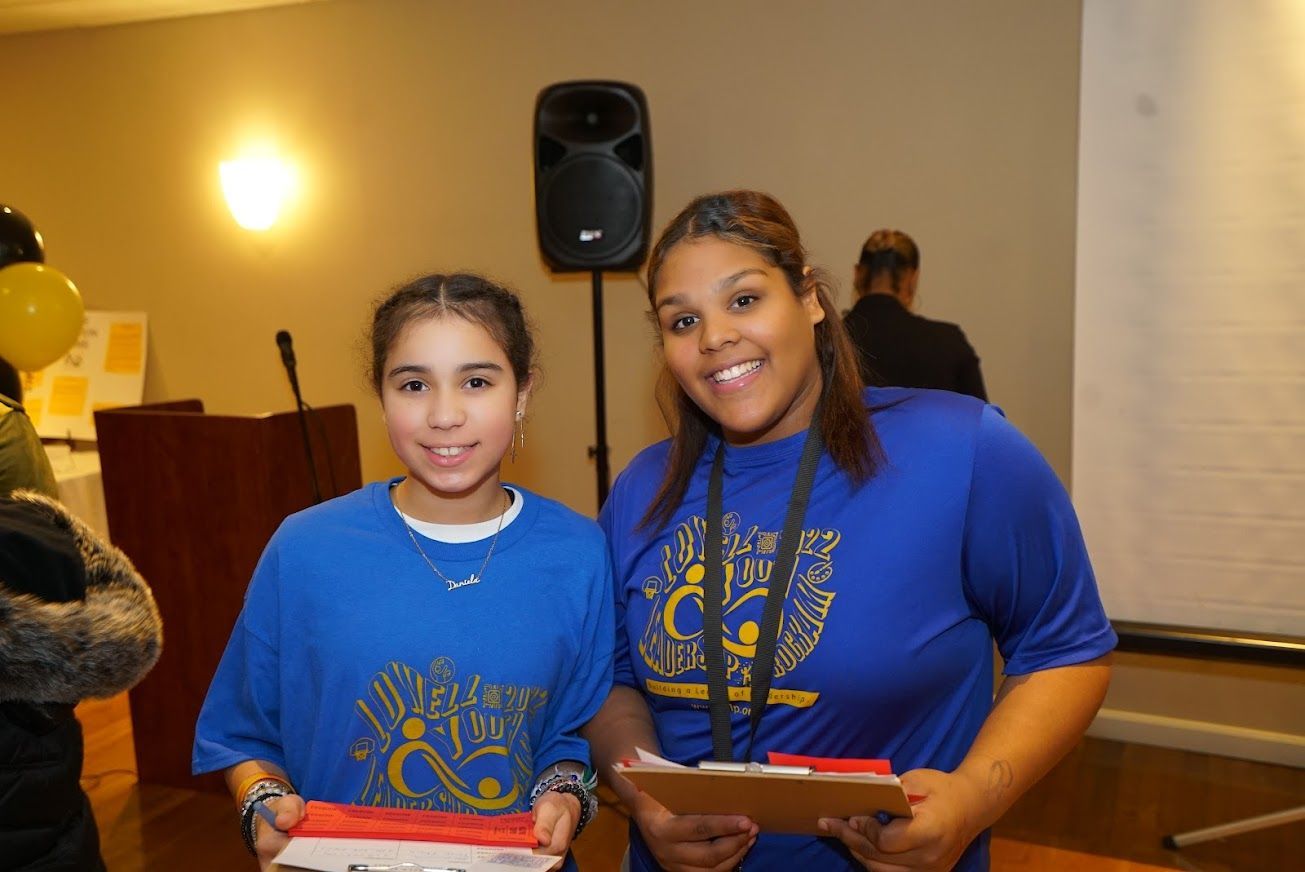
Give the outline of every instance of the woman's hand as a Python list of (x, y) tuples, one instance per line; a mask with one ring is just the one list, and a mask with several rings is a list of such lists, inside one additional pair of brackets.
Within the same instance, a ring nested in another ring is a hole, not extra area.
[(302, 797), (296, 794), (270, 798), (263, 803), (276, 814), (276, 827), (271, 826), (259, 815), (255, 812), (255, 845), (261, 870), (267, 870), (276, 856), (286, 847), (289, 839), (287, 831), (298, 823), (305, 815), (306, 805)]
[(635, 688), (616, 685), (600, 710), (581, 732), (590, 744), (594, 765), (628, 808), (648, 847), (662, 868), (671, 872), (728, 872), (736, 867), (754, 843), (759, 828), (748, 818), (740, 815), (674, 815), (628, 780), (614, 773), (613, 766), (623, 760), (635, 758), (640, 748), (657, 753), (659, 746), (647, 702)]
[(925, 797), (913, 806), (914, 817), (894, 819), (887, 824), (880, 824), (873, 815), (846, 820), (824, 818), (819, 823), (820, 828), (843, 843), (860, 863), (873, 872), (897, 872), (901, 870), (950, 870), (968, 845), (979, 834), (974, 822), (977, 797), (974, 787), (961, 776), (928, 769), (918, 769), (903, 774), (900, 779), (907, 794)]
[(631, 812), (649, 849), (666, 872), (729, 872), (738, 865), (755, 842), (758, 827), (746, 816), (722, 815), (675, 815), (645, 793), (639, 792), (631, 802)]
[(581, 813), (581, 806), (577, 797), (569, 793), (550, 790), (542, 793), (536, 801), (532, 810), (532, 816), (535, 822), (534, 834), (539, 843), (536, 853), (554, 856), (566, 856)]

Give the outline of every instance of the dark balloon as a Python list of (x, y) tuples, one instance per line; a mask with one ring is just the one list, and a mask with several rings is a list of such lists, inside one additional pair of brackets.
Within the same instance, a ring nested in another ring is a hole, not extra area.
[(12, 263), (25, 262), (43, 263), (45, 258), (42, 237), (27, 217), (17, 210), (0, 203), (0, 269)]

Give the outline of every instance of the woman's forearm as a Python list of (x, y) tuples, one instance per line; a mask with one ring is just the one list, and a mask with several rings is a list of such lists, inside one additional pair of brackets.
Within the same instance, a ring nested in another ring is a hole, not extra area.
[(1021, 795), (1046, 774), (1076, 743), (1090, 724), (1105, 695), (1110, 676), (1110, 654), (1086, 663), (1045, 670), (1003, 680), (992, 709), (970, 750), (954, 774), (963, 778), (970, 786), (973, 795), (971, 827), (974, 836), (997, 821)]
[(589, 743), (594, 767), (599, 776), (628, 804), (637, 790), (629, 781), (616, 775), (612, 767), (620, 761), (634, 756), (636, 747), (655, 752), (660, 750), (648, 705), (639, 692), (626, 686), (616, 685), (612, 690), (600, 710), (581, 731)]

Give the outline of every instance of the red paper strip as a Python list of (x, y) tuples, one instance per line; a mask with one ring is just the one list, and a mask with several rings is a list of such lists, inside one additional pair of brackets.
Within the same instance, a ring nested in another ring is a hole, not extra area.
[(892, 775), (891, 767), (888, 760), (878, 759), (825, 758), (781, 753), (770, 751), (768, 755), (768, 762), (775, 765), (807, 766), (812, 768), (815, 772), (868, 773)]
[(319, 801), (309, 801), (304, 819), (289, 831), (292, 836), (431, 841), (506, 847), (537, 847), (532, 816), (527, 812), (493, 816), (338, 804)]

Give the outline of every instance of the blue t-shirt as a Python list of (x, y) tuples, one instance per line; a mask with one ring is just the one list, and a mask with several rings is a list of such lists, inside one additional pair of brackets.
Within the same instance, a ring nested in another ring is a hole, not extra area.
[[(1117, 641), (1101, 605), (1075, 515), (1061, 483), (1034, 447), (992, 405), (947, 392), (891, 388), (867, 390), (866, 401), (886, 456), (885, 466), (865, 485), (857, 488), (827, 455), (822, 458), (807, 511), (793, 580), (785, 600), (769, 703), (757, 733), (752, 759), (763, 760), (769, 750), (819, 756), (888, 758), (898, 773), (924, 767), (950, 771), (961, 763), (991, 708), (993, 686), (992, 639), (996, 640), (1011, 676), (1088, 661), (1109, 652)], [(643, 451), (620, 476), (600, 518), (612, 545), (616, 595), (615, 682), (640, 690), (649, 704), (663, 755), (687, 764), (712, 756), (702, 648), (702, 591), (706, 493), (715, 439), (700, 458), (684, 499), (666, 528), (654, 535), (637, 528), (662, 479), (670, 445), (664, 441)], [(726, 450), (723, 487), (726, 593), (722, 619), (728, 684), (747, 686), (765, 595), (806, 432), (773, 443)], [(861, 869), (836, 840), (762, 834), (744, 862), (745, 870)], [(733, 706), (732, 728), (736, 756), (747, 747), (749, 705)], [(987, 834), (968, 848), (957, 869), (987, 869)], [(632, 825), (632, 870), (657, 868)]]
[[(419, 555), (388, 497), (390, 482), (379, 482), (287, 518), (268, 545), (250, 583), (246, 600), (199, 717), (191, 767), (197, 775), (258, 757), (282, 766), (304, 798), (356, 804), (490, 814), (528, 811), (530, 790), (541, 772), (560, 760), (589, 761), (588, 747), (577, 731), (599, 709), (611, 686), (611, 569), (603, 534), (592, 520), (526, 490), (521, 513), (502, 530), (481, 582), (451, 589)], [(417, 536), (420, 546), (444, 574), (457, 581), (480, 569), (489, 541), (449, 544)]]

